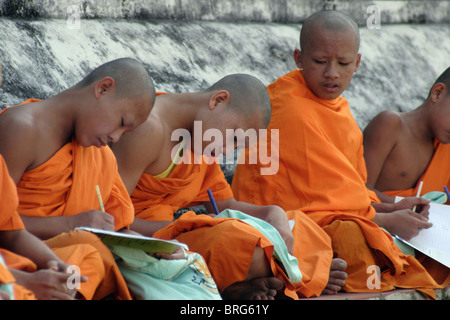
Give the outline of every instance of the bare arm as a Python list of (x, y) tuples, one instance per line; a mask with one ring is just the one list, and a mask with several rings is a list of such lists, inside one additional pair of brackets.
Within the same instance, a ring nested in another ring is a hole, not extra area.
[(50, 263), (54, 266), (56, 265), (58, 271), (63, 271), (65, 272), (68, 265), (61, 260), (46, 244), (26, 230), (13, 230), (11, 231), (0, 231), (0, 247), (4, 248), (10, 251), (30, 259), (37, 265), (39, 269), (48, 269)]
[(379, 114), (368, 124), (364, 131), (364, 158), (366, 163), (367, 173), (367, 187), (375, 192), (381, 201), (385, 203), (393, 203), (394, 199), (384, 194), (375, 188), (384, 164), (390, 153), (397, 143), (397, 137), (401, 129), (401, 120), (397, 114), (391, 111), (387, 111)]
[(138, 218), (135, 218), (131, 226), (130, 227), (132, 231), (136, 232), (145, 236), (152, 237), (155, 232), (165, 227), (171, 223), (173, 222), (171, 221), (150, 221)]

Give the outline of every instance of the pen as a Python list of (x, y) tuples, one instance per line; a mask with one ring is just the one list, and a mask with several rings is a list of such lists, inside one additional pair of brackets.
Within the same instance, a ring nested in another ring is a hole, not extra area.
[(450, 194), (448, 189), (445, 185), (444, 187), (444, 190), (447, 195), (448, 201), (450, 200)]
[(96, 185), (96, 190), (98, 199), (100, 206), (102, 212), (105, 212), (105, 210), (102, 198), (100, 191), (99, 185)]
[(218, 214), (219, 216), (219, 213), (216, 203), (212, 194), (211, 190), (209, 190), (207, 191), (210, 199), (210, 201), (213, 206), (214, 210), (217, 216)]
[[(421, 181), (419, 182), (419, 186), (418, 188), (416, 197), (420, 197), (421, 192), (423, 185), (423, 181)], [(412, 211), (416, 212), (416, 206), (414, 206), (412, 210)]]

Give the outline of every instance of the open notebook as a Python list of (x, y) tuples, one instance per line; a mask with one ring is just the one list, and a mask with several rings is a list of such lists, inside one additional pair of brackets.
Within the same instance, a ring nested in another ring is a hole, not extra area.
[[(429, 221), (434, 225), (430, 228), (421, 230), (419, 234), (407, 241), (396, 236), (396, 238), (443, 264), (450, 268), (450, 205), (431, 203), (429, 213)], [(400, 198), (396, 198), (396, 203)]]
[(106, 245), (118, 245), (125, 246), (142, 249), (144, 251), (151, 254), (161, 252), (172, 253), (178, 248), (188, 250), (188, 246), (186, 244), (178, 242), (174, 240), (166, 240), (155, 238), (123, 233), (103, 230), (94, 228), (86, 227), (79, 227), (78, 230), (82, 230), (92, 232), (96, 234)]

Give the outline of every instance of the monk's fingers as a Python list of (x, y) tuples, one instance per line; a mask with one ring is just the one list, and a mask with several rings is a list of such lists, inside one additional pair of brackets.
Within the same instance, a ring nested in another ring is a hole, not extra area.
[(348, 276), (347, 273), (340, 271), (333, 271), (331, 272), (330, 273), (329, 282), (327, 282), (331, 285), (335, 285), (343, 287), (345, 284), (345, 280), (346, 280)]
[(343, 271), (347, 268), (347, 264), (345, 260), (338, 258), (334, 258), (335, 259), (332, 259), (330, 271), (336, 270)]
[(55, 291), (52, 291), (50, 296), (51, 296), (50, 300), (75, 300), (74, 295), (57, 290), (53, 290)]
[(416, 219), (415, 224), (416, 224), (418, 228), (426, 229), (431, 227), (432, 225), (432, 223), (428, 222), (428, 219), (422, 215), (418, 213), (412, 211), (411, 210), (410, 215)]

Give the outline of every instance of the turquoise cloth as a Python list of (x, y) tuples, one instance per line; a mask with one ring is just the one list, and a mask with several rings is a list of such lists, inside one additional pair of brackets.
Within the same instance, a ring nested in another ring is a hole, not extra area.
[(431, 192), (430, 192), (421, 196), (423, 198), (431, 200), (433, 203), (444, 204), (448, 201), (447, 196), (445, 192), (433, 191)]
[(274, 258), (281, 262), (291, 283), (295, 284), (301, 282), (302, 277), (297, 258), (289, 254), (284, 241), (278, 231), (270, 224), (262, 220), (239, 211), (226, 209), (216, 216), (216, 218), (231, 218), (238, 219), (252, 226), (261, 232), (274, 246)]
[(201, 255), (194, 253), (189, 253), (185, 252), (185, 259), (173, 260), (158, 259), (145, 253), (142, 249), (121, 246), (119, 245), (107, 245), (115, 256), (118, 266), (127, 283), (130, 290), (137, 300), (222, 300), (217, 287)]
[[(0, 284), (0, 290), (4, 291), (10, 295), (11, 300), (14, 300), (14, 295), (13, 284), (11, 283), (8, 283), (4, 284)], [(2, 255), (0, 253), (0, 262), (2, 265), (6, 267), (6, 264)]]

